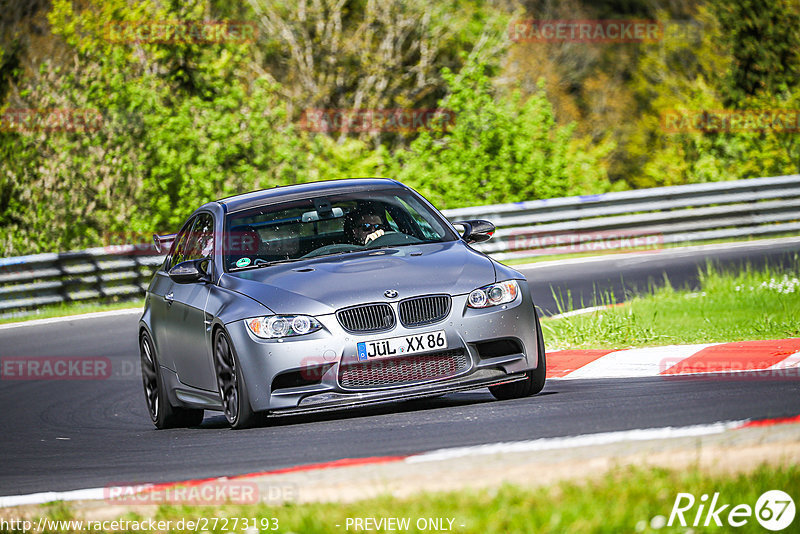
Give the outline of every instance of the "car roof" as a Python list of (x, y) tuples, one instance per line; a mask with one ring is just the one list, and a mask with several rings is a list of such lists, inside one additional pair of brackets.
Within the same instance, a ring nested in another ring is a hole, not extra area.
[(262, 205), (271, 201), (276, 202), (281, 202), (316, 196), (322, 193), (343, 193), (391, 188), (407, 188), (403, 184), (393, 179), (379, 178), (352, 178), (346, 179), (312, 182), (271, 188), (233, 196), (216, 201), (225, 207), (226, 212), (234, 212)]

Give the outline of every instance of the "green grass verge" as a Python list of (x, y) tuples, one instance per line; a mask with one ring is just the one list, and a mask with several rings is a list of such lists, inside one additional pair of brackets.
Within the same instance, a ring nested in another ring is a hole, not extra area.
[[(279, 533), (331, 533), (354, 532), (354, 528), (346, 529), (348, 518), (410, 518), (410, 527), (407, 532), (426, 532), (415, 525), (420, 518), (454, 518), (452, 532), (489, 534), (498, 533), (617, 533), (621, 532), (668, 533), (687, 532), (687, 527), (665, 525), (679, 492), (692, 493), (697, 499), (695, 506), (684, 514), (689, 527), (694, 521), (701, 495), (720, 494), (718, 505), (732, 503), (719, 518), (727, 522), (727, 513), (734, 505), (745, 504), (754, 507), (760, 495), (767, 490), (780, 489), (796, 497), (800, 491), (800, 470), (799, 466), (771, 467), (762, 465), (747, 474), (711, 475), (693, 466), (681, 471), (657, 468), (619, 467), (599, 477), (576, 482), (567, 482), (531, 489), (507, 485), (491, 489), (422, 494), (409, 498), (382, 497), (350, 503), (316, 503), (275, 506), (262, 505), (203, 507), (160, 506), (150, 515), (129, 514), (123, 517), (130, 520), (155, 519), (170, 520), (174, 526), (178, 521), (202, 518), (255, 518), (258, 523), (276, 518)], [(753, 516), (743, 527), (734, 529), (724, 523), (723, 527), (702, 527), (703, 516), (699, 527), (702, 531), (747, 533), (765, 531)], [(45, 515), (55, 519), (69, 519), (74, 515), (69, 506), (62, 503), (42, 509)], [(221, 522), (209, 532), (243, 532), (229, 520), (226, 530)], [(370, 532), (391, 532), (378, 529)]]
[(18, 315), (11, 315), (0, 318), (0, 324), (22, 322), (39, 319), (58, 317), (130, 308), (143, 308), (144, 304), (144, 298), (108, 303), (79, 303), (77, 302), (46, 306), (39, 308), (35, 312)]
[[(760, 270), (746, 269), (737, 273), (721, 272), (709, 266), (700, 271), (700, 291), (676, 290), (668, 283), (646, 295), (634, 298), (625, 305), (578, 316), (542, 321), (548, 351), (570, 348), (620, 348), (675, 344), (701, 343), (764, 339), (776, 339), (800, 336), (800, 260), (796, 257), (792, 268), (785, 270), (772, 269)], [(572, 308), (568, 298), (561, 304), (562, 312)], [(609, 295), (604, 300), (613, 302)]]

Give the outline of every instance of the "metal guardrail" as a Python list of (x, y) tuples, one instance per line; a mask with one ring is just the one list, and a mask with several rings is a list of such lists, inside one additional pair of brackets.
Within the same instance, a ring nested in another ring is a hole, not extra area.
[[(493, 240), (475, 247), (499, 260), (557, 253), (634, 247), (655, 248), (665, 245), (742, 237), (800, 233), (800, 175), (792, 175), (658, 188), (445, 210), (444, 214), (451, 220), (488, 219), (498, 228)], [(32, 308), (55, 303), (134, 297), (143, 295), (151, 277), (163, 259), (140, 246), (126, 245), (89, 249), (83, 251), (0, 258), (0, 312)]]
[(143, 254), (142, 247), (127, 245), (96, 248), (73, 252), (40, 254), (18, 257), (0, 258), (0, 312), (21, 309), (35, 308), (44, 305), (78, 301), (93, 301), (106, 300), (114, 297), (131, 298), (143, 295), (155, 270), (163, 261), (163, 256), (154, 256), (151, 251)]
[(482, 218), (492, 221), (498, 227), (492, 241), (474, 247), (500, 260), (549, 254), (636, 247), (655, 248), (665, 245), (754, 236), (765, 236), (800, 232), (800, 175), (783, 176), (675, 186), (591, 195), (445, 210), (444, 214), (451, 220)]

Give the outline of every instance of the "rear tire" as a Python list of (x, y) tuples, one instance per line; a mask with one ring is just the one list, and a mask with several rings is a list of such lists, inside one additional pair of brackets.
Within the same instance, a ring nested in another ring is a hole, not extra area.
[(542, 332), (538, 316), (534, 310), (537, 335), (537, 341), (538, 361), (537, 368), (526, 372), (527, 376), (525, 380), (489, 387), (490, 392), (498, 400), (505, 400), (522, 398), (534, 395), (540, 392), (543, 388), (545, 384), (546, 374), (546, 360), (545, 349)]
[(214, 334), (214, 360), (217, 377), (218, 388), (224, 414), (230, 426), (234, 429), (250, 428), (262, 422), (263, 418), (260, 414), (253, 411), (248, 396), (240, 365), (234, 349), (226, 333), (221, 329)]
[(203, 419), (204, 410), (178, 407), (171, 405), (166, 390), (166, 386), (160, 371), (160, 366), (153, 346), (148, 334), (144, 331), (140, 337), (140, 355), (143, 383), (146, 403), (151, 420), (158, 429), (188, 427), (199, 426)]

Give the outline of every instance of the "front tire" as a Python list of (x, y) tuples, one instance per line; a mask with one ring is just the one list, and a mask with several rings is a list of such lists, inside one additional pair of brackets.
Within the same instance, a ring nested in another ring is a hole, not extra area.
[(245, 384), (239, 363), (232, 345), (226, 333), (221, 329), (216, 332), (214, 339), (214, 360), (217, 377), (218, 388), (224, 414), (230, 426), (234, 429), (250, 428), (259, 422), (258, 414), (253, 411), (249, 401)]
[(202, 421), (204, 413), (203, 409), (191, 409), (174, 406), (170, 403), (155, 351), (148, 334), (145, 332), (140, 335), (140, 355), (143, 383), (146, 402), (151, 421), (159, 429), (199, 426)]
[(546, 376), (546, 360), (545, 349), (542, 332), (538, 316), (534, 310), (535, 316), (535, 321), (537, 332), (537, 343), (538, 361), (537, 368), (527, 372), (527, 379), (507, 384), (503, 384), (489, 387), (490, 392), (498, 400), (505, 400), (522, 398), (534, 395), (540, 392), (544, 387)]

